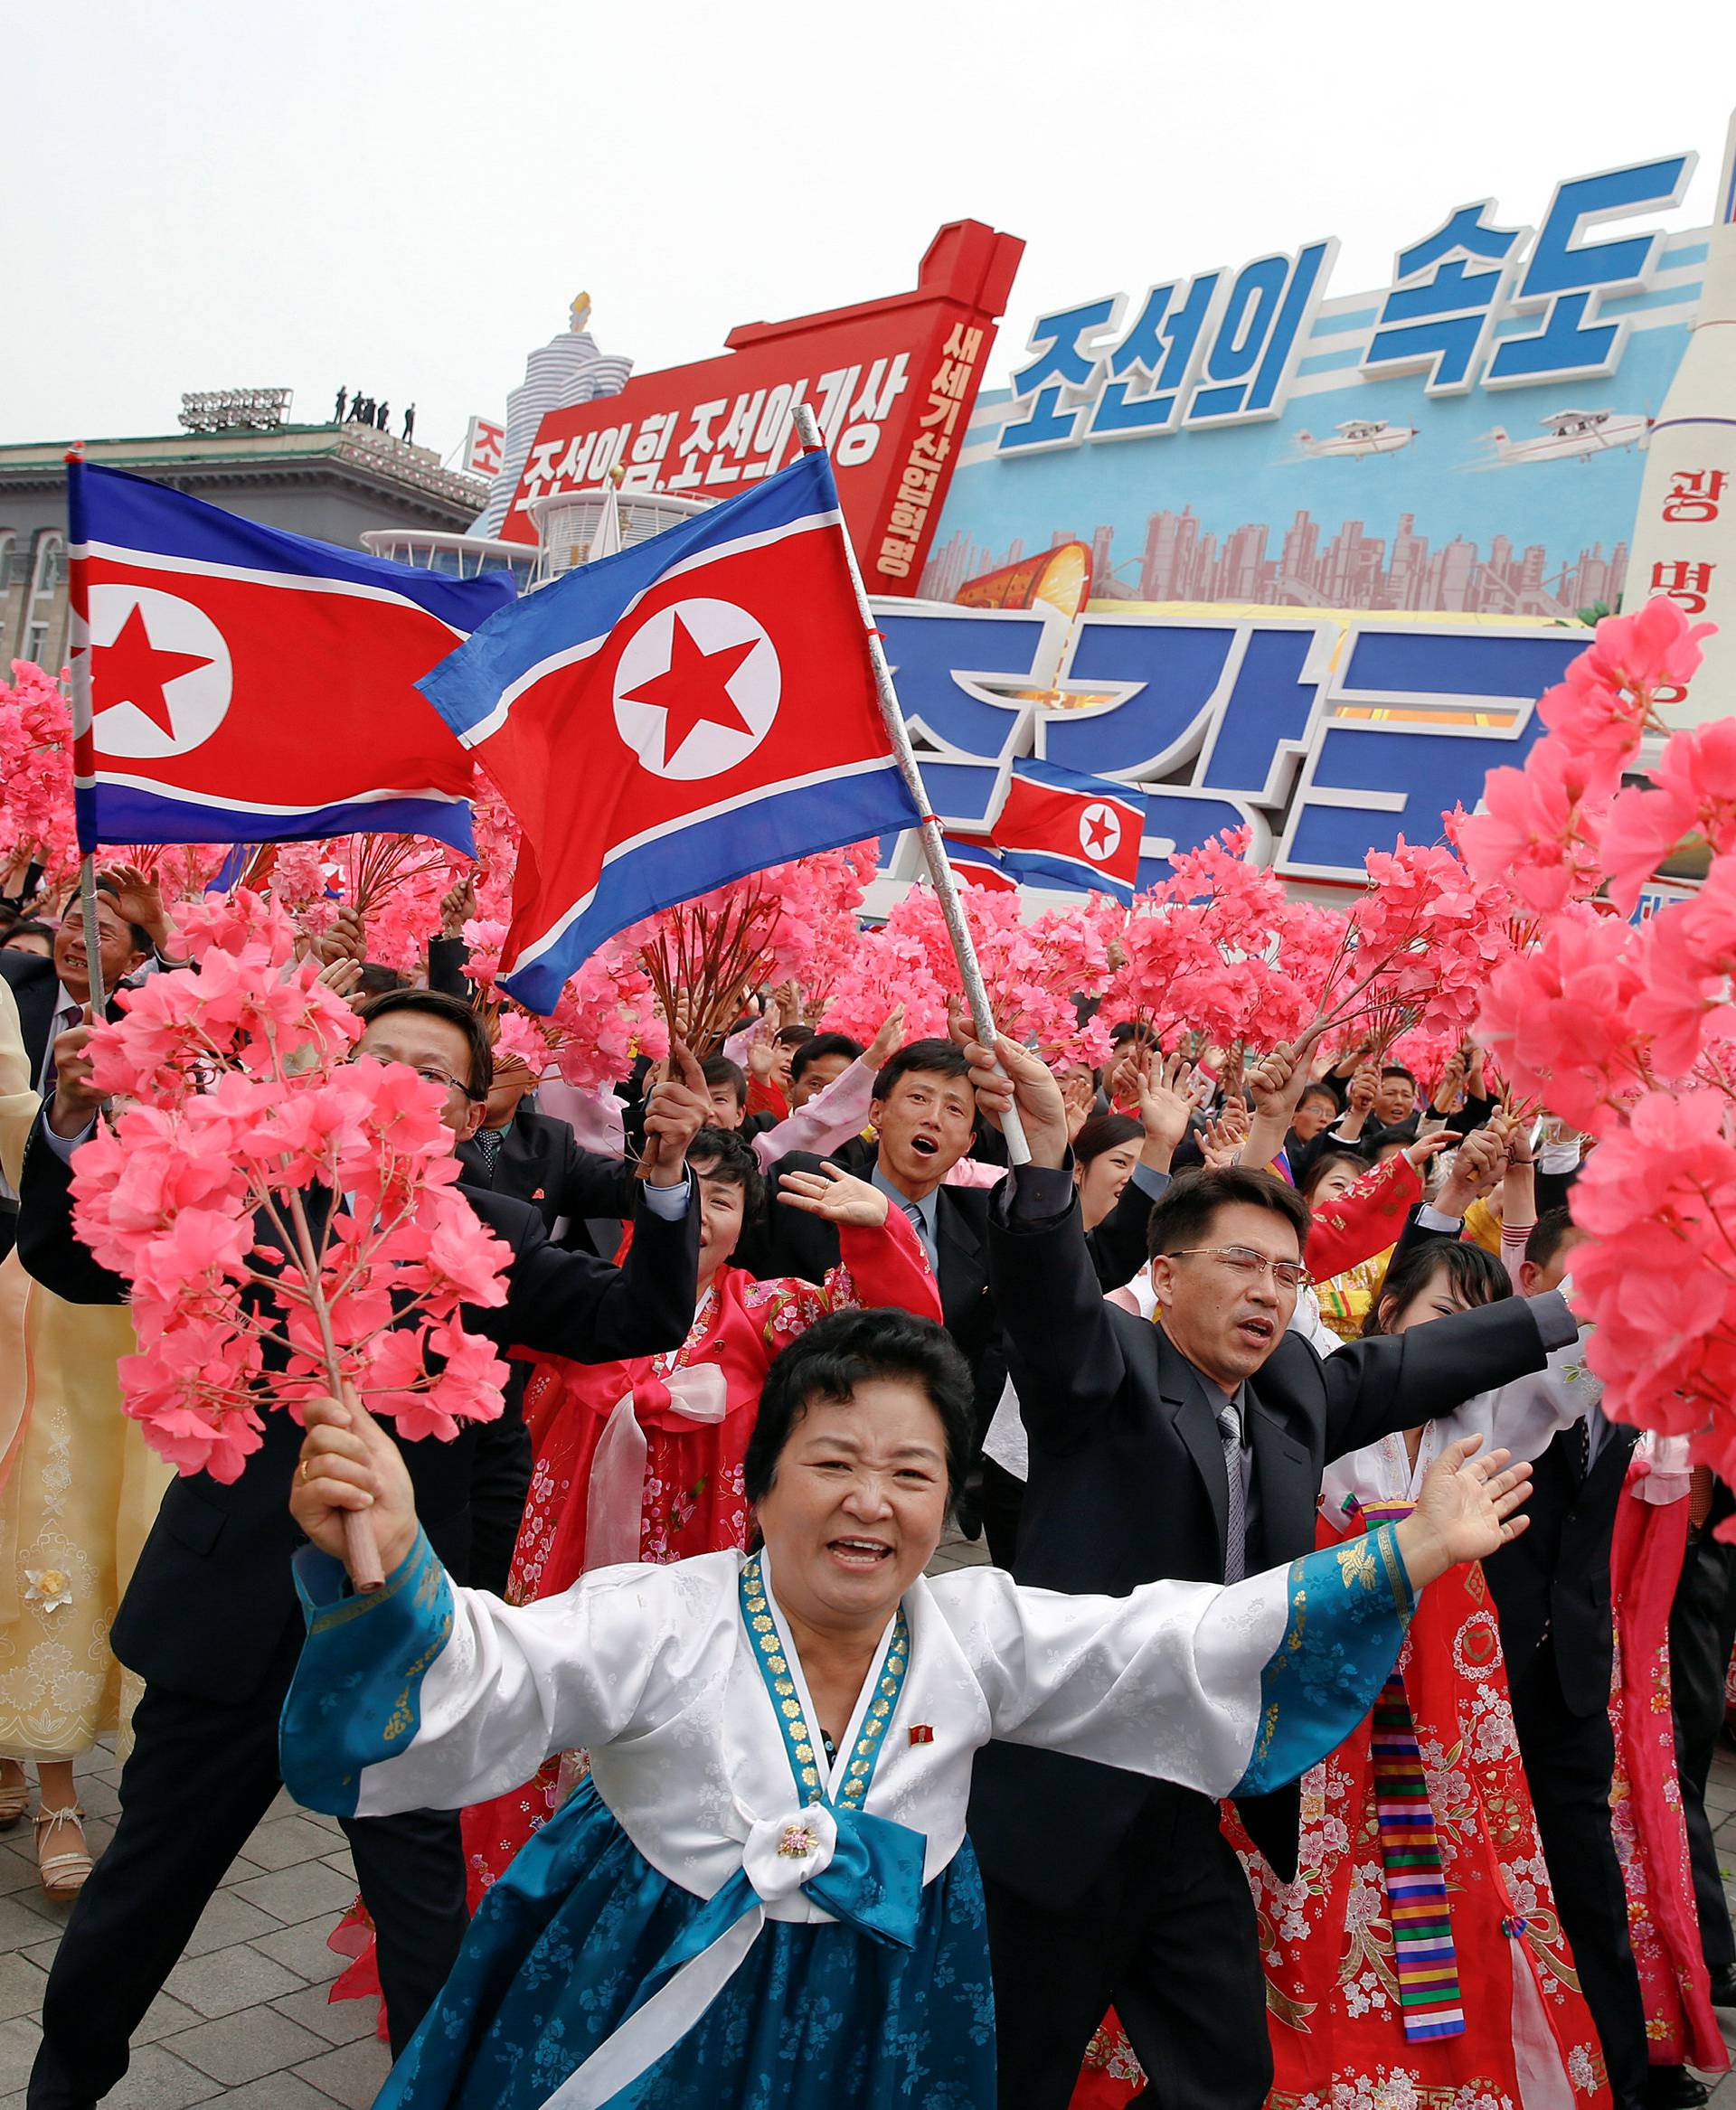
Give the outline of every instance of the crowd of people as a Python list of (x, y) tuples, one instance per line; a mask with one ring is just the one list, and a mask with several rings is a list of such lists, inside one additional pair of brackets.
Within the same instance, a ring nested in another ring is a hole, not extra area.
[[(336, 1992), (380, 1995), (394, 2105), (914, 2104), (1041, 2110), (1146, 2100), (1166, 2110), (1675, 2110), (1727, 2063), (1715, 2011), (1736, 2007), (1736, 1950), (1704, 1799), (1736, 1631), (1731, 1493), (1673, 1438), (1605, 1418), (1571, 1294), (1583, 1137), (1505, 1092), (1474, 1040), (1419, 1077), (1359, 1025), (1231, 1049), (1144, 1016), (1112, 1020), (1107, 1062), (1052, 1061), (1022, 1041), (908, 1032), (894, 1003), (870, 1042), (828, 1027), (797, 988), (750, 985), (715, 1033), (675, 1005), (669, 1054), (584, 1090), (539, 1063), (472, 975), (455, 888), (412, 970), (370, 961), (365, 918), (345, 909), (307, 938), (312, 973), (360, 1015), (356, 1054), (406, 1065), (440, 1091), (464, 1198), (510, 1250), (504, 1301), (465, 1320), (512, 1361), (504, 1412), (447, 1440), (397, 1438), (354, 1399), (273, 1413), (239, 1478), (170, 1474), (119, 1402), (128, 1286), (78, 1236), (76, 1154), (107, 1114), (91, 1069), (90, 977), (77, 899), (13, 906), (0, 947), (0, 1828), (34, 1812), (43, 1889), (72, 1907), (47, 1985), (32, 2110), (83, 2110), (120, 2082), (135, 2031), (278, 1786), (344, 1821), (361, 1895), (332, 1941), (352, 1961)], [(109, 1017), (152, 975), (185, 972), (173, 908), (143, 870), (103, 876), (96, 914)], [(73, 1762), (111, 1732), (127, 1752), (117, 1832), (93, 1862), (73, 1790)], [(343, 1514), (371, 1512), (385, 1587), (351, 1591)], [(948, 1516), (986, 1558), (923, 1581)], [(1012, 1163), (1003, 1128), (1015, 1107), (1030, 1162)]]

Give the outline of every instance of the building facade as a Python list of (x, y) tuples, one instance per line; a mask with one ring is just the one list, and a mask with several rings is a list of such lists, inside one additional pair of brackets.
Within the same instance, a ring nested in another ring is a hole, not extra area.
[[(90, 441), (84, 447), (91, 463), (138, 474), (263, 524), (354, 549), (363, 549), (364, 533), (388, 526), (447, 534), (467, 528), (486, 495), (486, 483), (442, 468), (438, 454), (367, 425), (354, 422)], [(53, 672), (64, 665), (69, 643), (65, 441), (0, 445), (0, 671), (15, 659), (32, 660)]]

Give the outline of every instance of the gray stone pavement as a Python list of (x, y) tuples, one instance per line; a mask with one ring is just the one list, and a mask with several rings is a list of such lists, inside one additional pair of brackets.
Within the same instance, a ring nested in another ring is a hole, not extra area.
[[(373, 2000), (327, 2003), (329, 1983), (343, 1966), (325, 1939), (356, 1889), (347, 1848), (335, 1820), (300, 1811), (281, 1794), (202, 1918), (189, 1948), (139, 2031), (129, 2074), (107, 2099), (108, 2110), (177, 2110), (217, 2103), (231, 2110), (368, 2110), (388, 2070), (389, 2057), (375, 2037)], [(27, 1822), (0, 1839), (0, 2110), (24, 2110), (24, 2086), (36, 2047), (42, 1986), (70, 1907), (48, 1903), (37, 1887), (33, 1831)], [(94, 1850), (111, 1835), (118, 1771), (111, 1749), (100, 1747), (80, 1769), (79, 1785)], [(1736, 1902), (1736, 1752), (1720, 1748), (1709, 1793), (1731, 1896)], [(939, 1573), (983, 1558), (981, 1549), (956, 1538), (943, 1542), (932, 1568)], [(1714, 2110), (1736, 2110), (1736, 2072), (1713, 2089)], [(1736, 2011), (1720, 2017), (1736, 2058)]]

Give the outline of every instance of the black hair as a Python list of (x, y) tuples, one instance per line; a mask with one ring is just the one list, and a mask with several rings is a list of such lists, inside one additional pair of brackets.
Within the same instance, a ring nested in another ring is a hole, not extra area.
[(408, 976), (401, 972), (378, 962), (362, 962), (360, 979), (352, 995), (355, 997), (368, 997), (405, 989), (412, 986)]
[(1324, 1097), (1335, 1109), (1338, 1102), (1336, 1094), (1329, 1084), (1322, 1079), (1312, 1082), (1305, 1088), (1298, 1098), (1298, 1107), (1311, 1098)]
[(795, 1022), (779, 1028), (775, 1039), (778, 1044), (789, 1047), (798, 1048), (816, 1037), (816, 1031), (813, 1026), (803, 1022)]
[(1147, 1022), (1137, 1019), (1119, 1021), (1110, 1031), (1111, 1048), (1118, 1050), (1131, 1040), (1142, 1045), (1155, 1047), (1160, 1046), (1159, 1037), (1155, 1028)]
[(936, 1037), (912, 1041), (897, 1050), (877, 1072), (872, 1094), (873, 1100), (886, 1100), (901, 1079), (912, 1073), (935, 1074), (949, 1079), (968, 1080), (969, 1067), (960, 1049), (948, 1039)]
[(1073, 1144), (1074, 1157), (1080, 1166), (1087, 1166), (1098, 1157), (1144, 1135), (1142, 1122), (1133, 1116), (1115, 1112), (1108, 1112), (1090, 1116), (1082, 1126)]
[(811, 1033), (797, 1049), (791, 1061), (790, 1075), (792, 1083), (799, 1080), (810, 1065), (823, 1059), (842, 1055), (854, 1061), (861, 1058), (865, 1051), (863, 1044), (848, 1034), (829, 1031)]
[(741, 1066), (723, 1054), (717, 1053), (706, 1059), (700, 1067), (707, 1089), (727, 1084), (732, 1088), (737, 1108), (745, 1108), (749, 1090), (747, 1075)]
[(767, 1375), (744, 1460), (744, 1493), (750, 1504), (761, 1502), (773, 1484), (778, 1460), (802, 1413), (814, 1402), (846, 1403), (863, 1383), (876, 1380), (910, 1380), (923, 1391), (942, 1426), (950, 1500), (956, 1500), (963, 1486), (973, 1445), (973, 1382), (969, 1366), (942, 1325), (892, 1307), (837, 1311), (819, 1320), (775, 1358)]
[(19, 918), (0, 928), (0, 947), (8, 944), (14, 937), (29, 936), (45, 938), (52, 944), (55, 935), (54, 928), (51, 924), (33, 918)]
[(1401, 1064), (1389, 1064), (1383, 1066), (1379, 1073), (1382, 1080), (1392, 1077), (1401, 1077), (1408, 1080), (1415, 1089), (1418, 1085), (1417, 1078), (1411, 1070)]
[(1334, 1147), (1323, 1151), (1308, 1163), (1297, 1185), (1297, 1191), (1305, 1201), (1312, 1204), (1314, 1196), (1326, 1173), (1338, 1165), (1353, 1165), (1359, 1177), (1370, 1169), (1369, 1160), (1357, 1150)]
[(706, 1125), (699, 1127), (687, 1149), (687, 1163), (696, 1178), (714, 1180), (742, 1190), (744, 1227), (763, 1216), (767, 1201), (765, 1182), (750, 1145), (740, 1132)]
[(1148, 1233), (1148, 1252), (1153, 1258), (1207, 1243), (1216, 1214), (1224, 1207), (1243, 1204), (1262, 1208), (1289, 1223), (1296, 1231), (1299, 1251), (1305, 1250), (1309, 1220), (1307, 1207), (1294, 1187), (1270, 1173), (1235, 1166), (1192, 1169), (1175, 1176), (1152, 1210)]
[(1363, 1320), (1362, 1333), (1366, 1337), (1387, 1332), (1382, 1308), (1390, 1305), (1395, 1317), (1422, 1291), (1439, 1267), (1445, 1267), (1451, 1285), (1468, 1305), (1483, 1305), (1512, 1297), (1514, 1291), (1506, 1269), (1498, 1258), (1475, 1242), (1446, 1239), (1418, 1245), (1397, 1258), (1390, 1267)]
[(487, 1028), (479, 1015), (466, 1000), (443, 993), (417, 986), (389, 991), (358, 1007), (358, 1014), (366, 1025), (380, 1018), (401, 1013), (420, 1013), (442, 1020), (459, 1029), (470, 1051), (468, 1097), (475, 1102), (486, 1101), (492, 1087), (494, 1064)]
[(1579, 1229), (1572, 1221), (1569, 1209), (1562, 1204), (1542, 1213), (1527, 1236), (1523, 1258), (1540, 1269), (1548, 1267), (1558, 1257), (1566, 1239)]

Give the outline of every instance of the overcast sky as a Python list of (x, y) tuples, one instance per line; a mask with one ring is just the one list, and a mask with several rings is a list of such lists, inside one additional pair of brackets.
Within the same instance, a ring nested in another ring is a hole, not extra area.
[(1028, 246), (988, 380), (1001, 381), (1033, 315), (1052, 306), (1336, 234), (1344, 243), (1330, 293), (1383, 284), (1394, 250), (1436, 227), (1450, 206), (1491, 194), (1510, 221), (1538, 224), (1556, 179), (1692, 147), (1702, 160), (1676, 227), (1707, 221), (1736, 80), (1730, 0), (1563, 9), (1534, 0), (1429, 7), (1356, 1), (1120, 0), (1120, 5), (719, 0), (412, 0), (84, 1), (10, 9), (0, 20), (8, 297), (0, 338), (0, 440), (90, 438), (173, 430), (183, 390), (291, 385), (298, 419), (327, 418), (338, 383), (419, 407), (418, 438), (450, 450), (471, 412), (499, 413), (531, 348), (561, 329), (573, 292), (590, 291), (598, 341), (648, 371), (713, 353), (733, 324), (797, 315), (907, 287), (937, 227), (968, 215), (1024, 237)]

